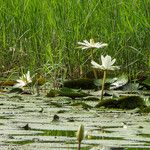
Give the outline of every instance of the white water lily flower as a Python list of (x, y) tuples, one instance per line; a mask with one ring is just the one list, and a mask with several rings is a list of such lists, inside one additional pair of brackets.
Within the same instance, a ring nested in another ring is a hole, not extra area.
[(32, 78), (30, 76), (30, 71), (28, 71), (27, 74), (23, 74), (22, 78), (21, 76), (18, 80), (15, 81), (19, 82), (15, 84), (14, 87), (17, 88), (21, 88), (27, 85), (27, 84), (32, 82)]
[(87, 40), (85, 40), (82, 42), (78, 42), (79, 46), (80, 44), (79, 48), (85, 49), (94, 48), (102, 48), (106, 46), (108, 46), (108, 44), (104, 43), (100, 42), (102, 43), (99, 42), (95, 43), (93, 39), (92, 40), (91, 38), (89, 43)]
[(100, 65), (94, 61), (92, 59), (91, 63), (93, 66), (93, 68), (95, 68), (103, 70), (112, 70), (119, 69), (119, 66), (113, 66), (114, 62), (115, 64), (116, 59), (112, 59), (111, 56), (107, 55), (104, 57), (102, 54), (101, 57), (102, 65)]

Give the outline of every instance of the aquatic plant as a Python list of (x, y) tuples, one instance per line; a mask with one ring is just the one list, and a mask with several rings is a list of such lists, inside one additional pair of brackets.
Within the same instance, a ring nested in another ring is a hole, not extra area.
[[(18, 0), (8, 1), (0, 0), (1, 7), (0, 12), (0, 25), (1, 29), (0, 36), (0, 60), (1, 64), (0, 69), (0, 74), (5, 75), (10, 74), (18, 68), (23, 67), (23, 69), (28, 68), (33, 71), (43, 67), (44, 64), (49, 60), (51, 65), (56, 64), (61, 64), (65, 65), (68, 74), (75, 77), (75, 72), (79, 67), (79, 65), (84, 63), (86, 58), (87, 58), (83, 51), (78, 52), (76, 48), (74, 48), (74, 43), (85, 37), (89, 38), (94, 37), (103, 41), (109, 41), (109, 49), (106, 51), (111, 55), (115, 55), (118, 62), (125, 65), (122, 71), (128, 74), (142, 72), (149, 71), (148, 66), (150, 66), (149, 50), (150, 44), (149, 20), (150, 12), (149, 10), (150, 0), (137, 0), (131, 1), (121, 0), (113, 1), (107, 0), (103, 1), (99, 0), (89, 0), (88, 2), (83, 0), (64, 0), (60, 1), (52, 0), (43, 0), (43, 4), (38, 0), (24, 0), (22, 1)], [(95, 56), (95, 60), (99, 56), (101, 52), (97, 51)], [(89, 68), (84, 66), (87, 70)], [(45, 73), (42, 69), (43, 75)]]
[(13, 86), (16, 88), (21, 88), (27, 85), (27, 84), (32, 82), (32, 78), (30, 76), (30, 71), (27, 71), (27, 74), (23, 74), (20, 78), (16, 80), (18, 82)]
[(84, 138), (84, 126), (81, 124), (78, 129), (77, 131), (77, 135), (75, 136), (77, 136), (78, 144), (78, 150), (80, 150), (81, 146), (81, 142)]
[(104, 99), (103, 98), (104, 87), (106, 79), (106, 74), (108, 70), (114, 70), (119, 69), (119, 66), (113, 66), (114, 62), (115, 64), (116, 59), (112, 59), (111, 56), (107, 55), (104, 57), (102, 54), (101, 57), (102, 65), (100, 65), (94, 61), (92, 59), (91, 63), (93, 68), (99, 69), (104, 71), (103, 77), (102, 88), (101, 92), (101, 96), (100, 100)]
[[(89, 43), (87, 40), (85, 40), (82, 42), (78, 42), (79, 46), (80, 44), (79, 48), (82, 48), (82, 50), (86, 49), (90, 49), (91, 57), (91, 59), (93, 59), (93, 55), (94, 51), (92, 51), (96, 48), (97, 49), (102, 48), (108, 46), (108, 44), (106, 43), (99, 42), (95, 43), (94, 40), (95, 39), (90, 39)], [(97, 78), (97, 74), (95, 70), (93, 70), (93, 71), (95, 78)]]
[(111, 108), (126, 109), (126, 110), (129, 109), (133, 109), (138, 108), (142, 109), (146, 107), (145, 103), (143, 98), (139, 96), (125, 96), (118, 98), (112, 98), (104, 100), (106, 101), (101, 101), (94, 107), (98, 108), (100, 107)]
[(84, 49), (97, 48), (97, 49), (102, 48), (106, 46), (108, 46), (108, 44), (106, 43), (99, 42), (95, 43), (94, 40), (95, 39), (90, 39), (90, 42), (89, 42), (86, 40), (85, 40), (82, 42), (78, 42), (79, 46), (80, 44), (79, 48), (82, 48), (84, 51)]

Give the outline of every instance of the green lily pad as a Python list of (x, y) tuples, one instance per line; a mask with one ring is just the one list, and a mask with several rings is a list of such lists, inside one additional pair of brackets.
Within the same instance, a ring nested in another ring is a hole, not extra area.
[[(112, 84), (110, 83), (114, 83), (117, 79), (118, 78), (106, 78), (105, 84), (106, 86)], [(94, 85), (100, 87), (102, 86), (103, 79), (95, 79), (94, 81)]]
[(139, 108), (143, 108), (145, 105), (143, 98), (142, 98), (138, 96), (124, 96), (126, 97), (122, 97), (117, 99), (107, 99), (100, 102), (96, 105), (96, 107), (100, 107), (103, 106), (107, 108), (112, 108), (127, 109), (133, 109), (139, 107)]
[(84, 92), (80, 89), (77, 90), (65, 87), (62, 88), (58, 90), (50, 90), (49, 94), (48, 92), (47, 95), (48, 97), (63, 96), (69, 97), (73, 99), (78, 98), (87, 97), (85, 96), (90, 96), (90, 94)]
[(93, 79), (81, 78), (81, 79), (67, 80), (63, 82), (63, 86), (69, 88), (80, 89), (78, 88), (85, 89), (94, 89), (95, 87), (94, 82), (93, 84)]
[(91, 95), (84, 92), (81, 90), (76, 90), (68, 88), (63, 88), (61, 89), (60, 90), (59, 95), (62, 96), (67, 96), (73, 98), (71, 99), (79, 98), (89, 96)]
[(128, 76), (123, 74), (124, 75), (122, 75), (119, 77), (118, 78), (113, 84), (112, 82), (110, 89), (117, 89), (127, 84), (128, 82)]

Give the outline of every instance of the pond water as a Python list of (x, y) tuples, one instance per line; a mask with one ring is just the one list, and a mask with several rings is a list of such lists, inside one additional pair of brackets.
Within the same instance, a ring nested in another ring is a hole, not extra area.
[[(85, 108), (81, 105), (72, 105), (76, 102), (81, 100), (73, 100), (69, 98), (65, 97), (48, 98), (42, 96), (37, 97), (32, 95), (6, 94), (0, 94), (0, 150), (55, 150), (59, 149), (66, 150), (77, 149), (76, 132), (80, 124), (84, 125), (86, 134), (84, 140), (82, 141), (81, 148), (83, 150), (146, 150), (150, 149), (150, 114), (134, 113), (137, 111), (133, 110), (126, 111), (120, 110), (107, 109)], [(86, 103), (92, 106), (98, 102), (96, 101), (86, 101)]]

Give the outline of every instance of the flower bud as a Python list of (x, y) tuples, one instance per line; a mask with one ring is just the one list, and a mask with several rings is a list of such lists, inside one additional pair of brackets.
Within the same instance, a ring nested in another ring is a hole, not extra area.
[(77, 138), (77, 139), (79, 143), (83, 140), (84, 136), (84, 126), (81, 124), (78, 129), (77, 132), (77, 136), (76, 134)]

